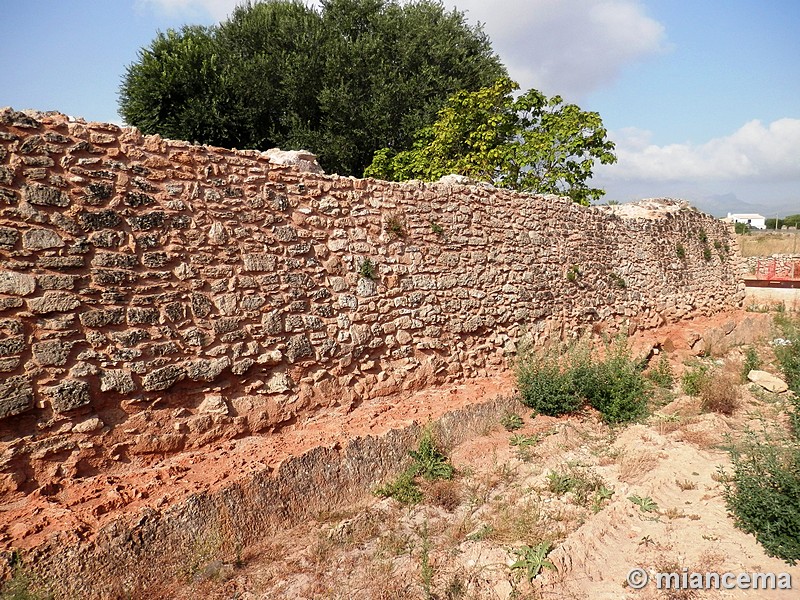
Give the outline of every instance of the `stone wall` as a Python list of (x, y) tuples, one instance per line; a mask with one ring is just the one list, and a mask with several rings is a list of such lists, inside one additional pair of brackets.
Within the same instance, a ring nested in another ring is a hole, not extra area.
[[(526, 333), (536, 340), (573, 335), (587, 329), (634, 330), (739, 305), (743, 296), (733, 235), (727, 225), (676, 202), (649, 203), (634, 214), (578, 206), (565, 199), (521, 195), (483, 185), (391, 183), (310, 173), (270, 161), (268, 154), (197, 146), (106, 124), (71, 121), (59, 114), (32, 116), (7, 109), (0, 113), (0, 436), (6, 443), (33, 432), (38, 436), (112, 429), (146, 406), (182, 406), (189, 417), (201, 406), (224, 416), (223, 424), (238, 432), (263, 431), (290, 421), (302, 412), (356, 404), (364, 399), (504, 369), (517, 341)], [(186, 444), (186, 430), (177, 425), (156, 441), (130, 440), (129, 451), (170, 451)]]

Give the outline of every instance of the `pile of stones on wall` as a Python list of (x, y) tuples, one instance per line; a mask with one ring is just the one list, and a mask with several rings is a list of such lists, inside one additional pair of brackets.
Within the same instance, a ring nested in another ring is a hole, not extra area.
[(643, 216), (618, 215), (608, 209), (580, 207), (562, 198), (517, 194), (487, 185), (396, 183), (323, 175), (272, 160), (267, 153), (221, 149), (145, 136), (135, 129), (71, 119), (57, 113), (32, 114), (0, 110), (0, 433), (5, 440), (31, 432), (91, 432), (155, 403), (225, 413), (239, 429), (264, 430), (302, 412), (344, 406), (407, 389), (489, 374), (505, 367), (523, 335), (538, 342), (595, 328), (630, 331), (739, 305), (743, 296), (736, 248), (729, 227), (676, 201), (661, 201)]

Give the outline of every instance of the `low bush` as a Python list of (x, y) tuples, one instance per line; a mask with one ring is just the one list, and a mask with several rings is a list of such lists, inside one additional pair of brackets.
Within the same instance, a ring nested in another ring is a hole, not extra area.
[(669, 360), (666, 355), (662, 353), (659, 358), (659, 360), (655, 367), (651, 369), (646, 373), (646, 377), (657, 386), (662, 388), (669, 389), (675, 384), (674, 375)]
[(687, 395), (695, 397), (699, 395), (703, 384), (708, 376), (709, 366), (701, 363), (692, 363), (684, 373), (681, 380), (681, 385), (682, 389)]
[(523, 352), (517, 367), (517, 382), (524, 404), (545, 415), (556, 416), (574, 412), (582, 407), (587, 402), (602, 414), (604, 420), (612, 424), (632, 421), (645, 415), (652, 390), (642, 373), (642, 366), (631, 358), (627, 342), (622, 338), (605, 347), (605, 360), (593, 362), (589, 347), (583, 343), (561, 348), (553, 347), (539, 353)]
[(724, 478), (724, 494), (728, 509), (734, 517), (737, 526), (746, 532), (753, 534), (769, 555), (779, 557), (794, 566), (800, 558), (800, 444), (797, 439), (789, 440), (776, 439), (765, 434), (761, 439), (751, 431), (742, 442), (731, 450), (733, 476)]
[(409, 454), (413, 460), (412, 464), (392, 481), (375, 489), (374, 494), (383, 497), (391, 497), (404, 504), (416, 504), (422, 500), (423, 495), (417, 482), (417, 476), (430, 481), (445, 480), (452, 480), (455, 470), (447, 456), (437, 447), (430, 429), (426, 428), (422, 433), (416, 450), (410, 450)]
[(699, 393), (702, 409), (706, 411), (714, 412), (726, 415), (731, 415), (741, 405), (742, 395), (737, 375), (730, 371), (722, 369), (715, 369), (705, 376), (700, 385)]

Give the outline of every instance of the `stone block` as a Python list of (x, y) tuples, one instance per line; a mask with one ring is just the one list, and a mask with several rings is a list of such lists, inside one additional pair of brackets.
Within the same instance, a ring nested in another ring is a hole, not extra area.
[(142, 386), (145, 391), (159, 391), (166, 390), (185, 378), (187, 374), (185, 367), (173, 365), (168, 365), (152, 372), (146, 375), (142, 378)]
[(111, 391), (116, 391), (122, 394), (130, 393), (136, 389), (131, 374), (125, 371), (117, 369), (112, 370), (107, 370), (102, 372), (100, 380), (100, 388), (102, 392)]
[(274, 271), (277, 263), (277, 259), (274, 255), (263, 253), (250, 253), (243, 256), (244, 271), (256, 271), (269, 272)]
[(64, 246), (64, 242), (60, 236), (52, 230), (39, 228), (24, 230), (22, 239), (24, 248), (30, 250), (39, 250)]
[(34, 277), (26, 274), (9, 271), (0, 271), (0, 293), (21, 296), (26, 296), (32, 293), (35, 289), (36, 285), (36, 281)]
[(210, 382), (218, 378), (223, 371), (231, 365), (231, 360), (227, 357), (221, 357), (223, 358), (210, 360), (204, 359), (188, 362), (186, 365), (186, 372), (189, 378), (195, 381), (203, 381)]
[(15, 376), (0, 382), (0, 419), (23, 413), (29, 410), (33, 407), (33, 391), (31, 382), (26, 376)]
[(81, 268), (85, 265), (83, 256), (46, 256), (37, 258), (37, 266), (48, 269), (58, 270), (67, 269)]
[(310, 342), (305, 335), (297, 335), (289, 338), (286, 347), (286, 358), (291, 363), (295, 362), (299, 359), (308, 356), (313, 356), (314, 352)]
[(48, 186), (37, 184), (25, 185), (24, 192), (25, 200), (29, 203), (35, 205), (53, 206), (64, 207), (69, 206), (70, 200), (68, 196), (60, 190)]
[(15, 229), (7, 227), (0, 227), (0, 247), (10, 248), (14, 246), (19, 238), (19, 232)]
[(100, 309), (90, 310), (80, 314), (79, 318), (82, 325), (86, 327), (96, 328), (100, 328), (111, 325), (121, 324), (125, 318), (125, 310), (121, 308), (115, 308), (111, 309)]
[(33, 357), (41, 366), (63, 366), (67, 361), (71, 346), (63, 343), (58, 339), (50, 340), (34, 343), (32, 346)]
[(90, 387), (87, 382), (75, 380), (67, 380), (57, 386), (46, 388), (46, 393), (50, 398), (53, 409), (59, 413), (65, 413), (87, 405), (91, 402), (90, 391)]
[(92, 260), (92, 265), (96, 267), (108, 267), (120, 269), (128, 269), (135, 268), (138, 264), (137, 256), (128, 254), (113, 252), (98, 252)]
[(147, 308), (131, 307), (127, 309), (127, 320), (129, 325), (144, 324), (155, 324), (159, 322), (160, 312), (154, 308)]
[(79, 222), (84, 230), (89, 231), (95, 231), (105, 229), (112, 229), (116, 227), (120, 224), (121, 220), (120, 216), (113, 210), (101, 210), (103, 211), (81, 213), (78, 217)]
[(25, 349), (25, 341), (23, 335), (16, 335), (7, 337), (0, 338), (0, 356), (9, 356), (19, 354)]
[(68, 292), (50, 291), (45, 291), (42, 297), (27, 299), (28, 310), (36, 314), (44, 314), (52, 312), (64, 312), (72, 310), (80, 306), (80, 298), (74, 294)]

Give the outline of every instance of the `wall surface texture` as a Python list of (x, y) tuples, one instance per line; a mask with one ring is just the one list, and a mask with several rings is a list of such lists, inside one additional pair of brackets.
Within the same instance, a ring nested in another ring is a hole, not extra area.
[[(263, 431), (327, 406), (351, 406), (369, 398), (504, 369), (524, 333), (539, 341), (602, 326), (607, 332), (644, 328), (741, 304), (743, 293), (736, 253), (729, 227), (678, 202), (647, 202), (633, 211), (580, 207), (564, 199), (515, 194), (485, 185), (394, 183), (315, 174), (272, 162), (266, 154), (190, 145), (107, 124), (74, 122), (59, 114), (32, 116), (7, 109), (0, 111), (0, 440), (6, 444), (35, 431), (38, 440), (67, 433), (100, 434), (124, 423), (128, 416), (154, 405), (180, 406), (188, 419), (201, 405), (236, 432)], [(181, 449), (190, 433), (178, 426), (157, 440), (129, 436), (128, 453)]]

